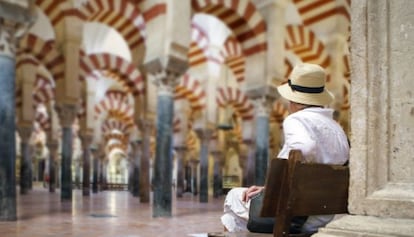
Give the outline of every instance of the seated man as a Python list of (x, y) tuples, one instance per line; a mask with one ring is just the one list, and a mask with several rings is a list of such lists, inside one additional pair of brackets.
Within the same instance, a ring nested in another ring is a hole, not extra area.
[[(333, 98), (332, 94), (325, 88), (326, 74), (323, 68), (318, 65), (313, 64), (303, 63), (294, 67), (287, 83), (277, 88), (280, 95), (289, 101), (289, 109), (290, 115), (286, 117), (283, 123), (284, 139), (284, 144), (282, 149), (278, 155), (278, 158), (287, 159), (291, 149), (300, 149), (306, 162), (330, 164), (342, 164), (346, 163), (349, 157), (349, 144), (346, 135), (341, 127), (333, 118), (333, 110), (324, 107), (332, 102)], [(247, 230), (247, 226), (249, 215), (250, 199), (254, 196), (263, 191), (263, 186), (252, 186), (248, 188), (234, 188), (227, 194), (224, 205), (224, 214), (221, 218), (222, 223), (227, 231), (234, 232)], [(302, 232), (310, 233), (327, 224), (334, 217), (331, 215), (309, 216), (301, 228)]]

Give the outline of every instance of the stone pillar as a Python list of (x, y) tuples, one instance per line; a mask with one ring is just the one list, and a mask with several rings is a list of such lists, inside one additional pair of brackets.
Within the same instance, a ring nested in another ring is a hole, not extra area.
[(210, 138), (211, 138), (213, 131), (210, 129), (197, 129), (196, 132), (200, 140), (200, 190), (200, 202), (208, 202), (208, 166), (209, 146)]
[(93, 156), (93, 170), (92, 187), (92, 191), (93, 193), (97, 193), (98, 191), (98, 180), (99, 162), (99, 155), (98, 148), (93, 146), (92, 148), (91, 146), (91, 152)]
[(192, 181), (191, 166), (189, 160), (187, 160), (184, 165), (185, 175), (185, 191), (183, 192), (190, 192), (190, 194), (192, 189), (191, 186), (192, 188), (191, 179)]
[(132, 149), (131, 165), (133, 166), (132, 175), (131, 182), (132, 180), (132, 195), (135, 197), (139, 197), (140, 191), (140, 169), (141, 157), (142, 143), (139, 139), (134, 141), (130, 142)]
[(256, 130), (255, 134), (256, 138), (255, 143), (255, 178), (254, 185), (264, 185), (266, 177), (267, 168), (269, 159), (269, 115), (272, 104), (278, 95), (276, 87), (265, 86), (246, 91), (248, 97), (255, 100), (256, 112), (255, 111), (256, 117)]
[(62, 155), (61, 164), (61, 201), (71, 201), (72, 197), (72, 175), (71, 171), (72, 155), (73, 154), (72, 147), (73, 140), (72, 127), (76, 114), (76, 105), (72, 104), (57, 104), (56, 108), (62, 128), (62, 148), (61, 157)]
[[(156, 151), (154, 167), (154, 171), (153, 184), (154, 192), (153, 215), (154, 217), (163, 216), (171, 216), (172, 206), (171, 208), (172, 200), (172, 141), (173, 129), (172, 125), (174, 108), (173, 93), (174, 85), (166, 83), (164, 84), (160, 84), (158, 91), (157, 118), (157, 124)], [(176, 78), (172, 78), (167, 82), (171, 83)]]
[(12, 23), (4, 20), (0, 13), (0, 88), (0, 137), (2, 141), (0, 143), (0, 199), (0, 221), (13, 221), (17, 219), (16, 214), (16, 191), (15, 158), (16, 156), (15, 119), (15, 46), (13, 37), (14, 35), (14, 27)]
[(99, 183), (101, 184), (100, 189), (102, 191), (107, 190), (107, 170), (108, 160), (106, 160), (106, 156), (104, 155), (103, 154), (100, 158), (99, 163), (99, 171), (100, 169), (99, 176)]
[(193, 194), (194, 195), (198, 195), (198, 165), (200, 161), (195, 159), (191, 159), (189, 163), (190, 163), (191, 177), (190, 176), (191, 182), (191, 191)]
[(49, 192), (53, 193), (54, 191), (55, 193), (56, 183), (56, 161), (58, 158), (57, 149), (58, 151), (58, 143), (56, 140), (52, 139), (48, 139), (47, 144), (47, 145), (49, 152)]
[(82, 192), (83, 196), (89, 196), (90, 194), (90, 159), (90, 147), (92, 142), (93, 136), (91, 133), (85, 133), (80, 135), (81, 140), (82, 144), (82, 148), (83, 152), (82, 151), (83, 161), (83, 173)]
[(222, 176), (222, 172), (224, 161), (224, 159), (223, 152), (219, 151), (212, 151), (211, 154), (213, 155), (214, 159), (214, 165), (213, 180), (214, 178), (213, 185), (213, 197), (216, 198), (220, 197), (223, 193), (223, 186), (222, 188), (223, 181)]
[(244, 170), (243, 175), (243, 184), (244, 186), (248, 186), (255, 185), (255, 145), (255, 141), (251, 140), (244, 140), (243, 142), (246, 147), (246, 156), (247, 156)]
[(256, 7), (263, 17), (267, 24), (266, 31), (267, 43), (267, 47), (265, 65), (266, 75), (273, 80), (278, 84), (284, 81), (285, 67), (284, 60), (286, 59), (285, 52), (285, 43), (286, 21), (285, 17), (287, 5), (291, 1), (287, 0), (272, 0), (270, 1), (255, 1)]
[(32, 165), (31, 158), (31, 154), (29, 144), (29, 142), (33, 129), (31, 125), (27, 125), (25, 126), (21, 125), (18, 129), (20, 137), (21, 137), (21, 148), (20, 181), (20, 193), (23, 194), (27, 194), (30, 189), (30, 184), (32, 179), (31, 174)]
[(176, 151), (177, 167), (177, 189), (176, 193), (177, 197), (182, 197), (185, 189), (184, 184), (184, 178), (185, 180), (184, 173), (184, 162), (187, 150), (187, 147), (183, 146), (178, 146), (180, 147), (174, 147), (175, 151)]
[(139, 188), (140, 203), (149, 203), (150, 201), (150, 164), (150, 142), (151, 134), (155, 126), (154, 122), (148, 119), (144, 119), (139, 121), (143, 136), (142, 147), (142, 154), (140, 166)]
[(352, 15), (351, 60), (352, 64), (351, 85), (351, 144), (349, 202), (348, 207), (350, 214), (331, 222), (324, 228), (320, 229), (316, 236), (320, 237), (335, 236), (414, 236), (414, 163), (412, 147), (414, 140), (414, 102), (413, 91), (414, 85), (412, 64), (414, 57), (414, 23), (414, 2), (410, 0), (393, 1), (379, 0), (367, 0), (365, 1), (353, 1), (351, 5)]

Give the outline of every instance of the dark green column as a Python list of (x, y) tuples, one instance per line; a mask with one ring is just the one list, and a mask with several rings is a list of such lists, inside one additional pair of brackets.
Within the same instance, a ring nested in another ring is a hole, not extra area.
[(76, 114), (76, 105), (70, 104), (61, 104), (56, 106), (56, 108), (60, 121), (62, 128), (62, 148), (61, 157), (62, 155), (61, 164), (61, 201), (72, 201), (72, 174), (71, 170), (73, 149), (72, 148), (73, 140), (72, 127)]
[(185, 180), (184, 171), (184, 164), (185, 156), (187, 151), (187, 147), (183, 146), (178, 146), (174, 148), (176, 152), (177, 166), (177, 185), (176, 196), (178, 197), (182, 197), (184, 192), (185, 187), (184, 186), (184, 178)]
[(132, 175), (131, 179), (132, 185), (131, 184), (132, 190), (132, 195), (135, 197), (139, 197), (140, 191), (140, 171), (141, 153), (141, 149), (142, 149), (140, 140), (138, 140), (130, 142), (132, 149), (131, 166), (132, 164)]
[(196, 132), (200, 140), (201, 147), (200, 148), (200, 183), (199, 181), (200, 187), (199, 191), (200, 195), (200, 202), (208, 202), (208, 168), (209, 148), (209, 144), (212, 133), (212, 130), (207, 129), (203, 129), (201, 130), (197, 130)]
[(255, 181), (256, 185), (264, 185), (265, 183), (267, 169), (269, 153), (269, 120), (268, 116), (264, 115), (259, 115), (256, 119), (256, 162), (255, 177)]
[(86, 133), (85, 134), (81, 134), (82, 147), (83, 155), (83, 170), (82, 191), (82, 195), (85, 196), (89, 196), (90, 194), (90, 166), (91, 168), (90, 161), (90, 152), (91, 154), (90, 147), (93, 138), (92, 134)]
[[(15, 129), (16, 131), (15, 122), (15, 61), (14, 57), (5, 56), (0, 49), (0, 142), (0, 217), (0, 221), (13, 221), (17, 219), (16, 214), (16, 181), (15, 168), (16, 146)], [(1, 28), (2, 26), (0, 23), (0, 34), (6, 33)]]
[(32, 169), (31, 155), (30, 152), (29, 142), (33, 129), (31, 124), (29, 125), (30, 124), (26, 125), (27, 126), (22, 125), (18, 127), (19, 134), (21, 139), (21, 145), (20, 143), (21, 151), (20, 174), (20, 194), (27, 194), (30, 189), (31, 189), (32, 175), (31, 169)]
[(173, 133), (172, 129), (173, 113), (173, 94), (171, 88), (159, 87), (157, 110), (157, 122), (156, 151), (154, 167), (153, 190), (154, 190), (153, 215), (154, 217), (165, 216), (172, 216), (172, 140)]
[(56, 162), (58, 154), (57, 155), (58, 143), (56, 140), (51, 139), (49, 140), (48, 138), (47, 146), (49, 150), (49, 192), (51, 192), (51, 193), (55, 192), (56, 184)]

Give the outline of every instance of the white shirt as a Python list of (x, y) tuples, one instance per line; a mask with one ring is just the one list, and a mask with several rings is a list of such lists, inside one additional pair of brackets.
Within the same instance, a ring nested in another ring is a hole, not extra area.
[[(346, 136), (342, 128), (333, 118), (333, 110), (325, 108), (313, 107), (301, 110), (290, 115), (283, 121), (284, 137), (285, 141), (282, 149), (278, 155), (279, 158), (287, 159), (291, 149), (298, 149), (302, 151), (303, 157), (306, 162), (334, 164), (344, 164), (349, 158), (349, 144)], [(303, 231), (312, 232), (325, 225), (333, 219), (334, 215), (318, 215), (309, 217), (302, 228)]]
[(349, 146), (347, 138), (341, 126), (332, 118), (333, 114), (333, 110), (331, 109), (315, 107), (310, 107), (288, 115), (283, 123), (284, 137), (285, 141), (282, 149), (279, 153), (277, 157), (287, 159), (291, 149), (300, 149), (306, 162), (324, 163), (331, 164), (344, 164), (349, 158)]

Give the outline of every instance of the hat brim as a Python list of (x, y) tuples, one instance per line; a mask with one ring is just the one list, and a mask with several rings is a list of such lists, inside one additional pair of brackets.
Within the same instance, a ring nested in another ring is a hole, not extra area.
[(323, 106), (327, 105), (331, 103), (334, 97), (332, 93), (325, 89), (322, 93), (305, 93), (297, 91), (292, 90), (288, 83), (283, 85), (277, 87), (277, 88), (280, 95), (286, 99), (290, 101), (302, 104), (311, 105)]

